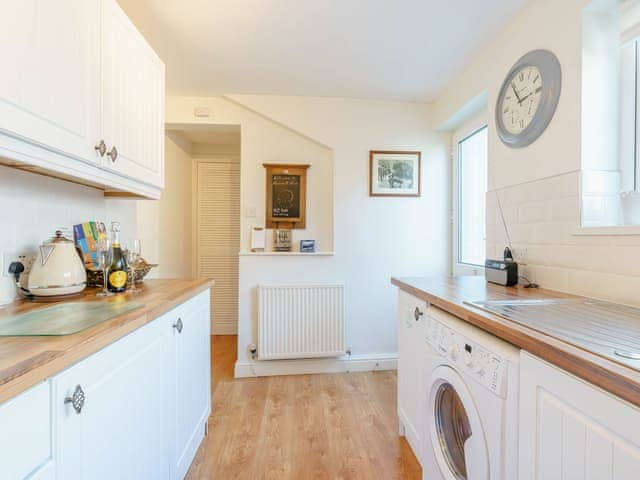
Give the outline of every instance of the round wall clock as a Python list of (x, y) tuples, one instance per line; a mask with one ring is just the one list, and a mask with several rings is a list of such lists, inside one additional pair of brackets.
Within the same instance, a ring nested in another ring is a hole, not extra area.
[(555, 112), (561, 92), (561, 68), (558, 59), (552, 52), (545, 50), (535, 50), (526, 54), (518, 60), (508, 73), (502, 85), (497, 99), (495, 117), (498, 135), (504, 144), (513, 148), (522, 148), (534, 142), (544, 131), (550, 122)]

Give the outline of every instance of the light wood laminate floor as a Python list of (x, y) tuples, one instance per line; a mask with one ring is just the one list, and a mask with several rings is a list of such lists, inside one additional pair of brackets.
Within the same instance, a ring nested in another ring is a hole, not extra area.
[(372, 372), (233, 379), (233, 366), (236, 356), (236, 336), (214, 336), (212, 340), (212, 414), (209, 420), (209, 435), (205, 438), (187, 475), (188, 480), (212, 479), (223, 480), (248, 479), (299, 480), (314, 479), (421, 479), (421, 469), (405, 439), (399, 437), (396, 410), (396, 372)]

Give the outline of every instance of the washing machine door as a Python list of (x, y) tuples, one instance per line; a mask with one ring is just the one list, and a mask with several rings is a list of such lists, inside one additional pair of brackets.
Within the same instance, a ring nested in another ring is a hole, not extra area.
[(444, 479), (451, 480), (489, 480), (489, 459), (486, 438), (474, 400), (462, 377), (452, 368), (442, 364), (434, 369), (431, 376), (429, 396), (428, 427), (435, 458)]

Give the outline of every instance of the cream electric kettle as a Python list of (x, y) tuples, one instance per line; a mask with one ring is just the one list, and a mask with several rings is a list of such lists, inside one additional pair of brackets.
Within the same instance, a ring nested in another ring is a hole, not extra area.
[(61, 231), (56, 231), (55, 236), (41, 245), (36, 259), (28, 275), (26, 290), (34, 296), (52, 296), (72, 294), (81, 292), (86, 286), (86, 273), (84, 264), (77, 250), (73, 241), (64, 237)]

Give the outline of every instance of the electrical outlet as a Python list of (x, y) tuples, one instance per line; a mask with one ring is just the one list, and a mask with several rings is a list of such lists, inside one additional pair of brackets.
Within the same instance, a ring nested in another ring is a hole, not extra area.
[(528, 249), (525, 247), (518, 247), (513, 249), (513, 254), (515, 258), (515, 259), (518, 263), (525, 264), (527, 263), (528, 255)]
[(23, 264), (25, 268), (25, 272), (29, 272), (36, 258), (36, 254), (24, 253), (6, 252), (2, 254), (1, 259), (2, 276), (8, 276), (10, 275), (8, 271), (9, 265), (13, 262), (19, 261)]
[(25, 273), (29, 273), (32, 267), (36, 260), (36, 255), (32, 254), (23, 254), (18, 257), (19, 259), (23, 264), (25, 268)]

